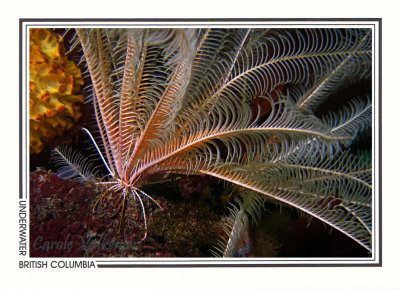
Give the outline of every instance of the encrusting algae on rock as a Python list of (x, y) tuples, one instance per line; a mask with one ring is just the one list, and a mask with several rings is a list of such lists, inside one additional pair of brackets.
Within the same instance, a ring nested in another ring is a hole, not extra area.
[(29, 83), (30, 97), (29, 103), (30, 113), (30, 147), (32, 153), (39, 153), (43, 148), (46, 142), (59, 135), (63, 132), (72, 128), (73, 124), (78, 120), (81, 115), (79, 106), (84, 100), (83, 95), (79, 95), (80, 88), (84, 81), (80, 70), (76, 64), (65, 56), (61, 37), (47, 29), (30, 29), (30, 79)]

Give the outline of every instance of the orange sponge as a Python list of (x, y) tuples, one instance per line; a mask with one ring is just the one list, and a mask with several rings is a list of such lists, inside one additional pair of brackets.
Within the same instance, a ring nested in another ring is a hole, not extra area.
[(29, 84), (30, 96), (29, 104), (30, 110), (30, 148), (32, 153), (39, 153), (43, 148), (46, 142), (51, 139), (72, 128), (73, 124), (78, 120), (81, 114), (79, 105), (83, 102), (84, 98), (79, 92), (83, 81), (80, 69), (64, 55), (64, 49), (61, 42), (61, 37), (47, 29), (30, 29), (30, 80)]

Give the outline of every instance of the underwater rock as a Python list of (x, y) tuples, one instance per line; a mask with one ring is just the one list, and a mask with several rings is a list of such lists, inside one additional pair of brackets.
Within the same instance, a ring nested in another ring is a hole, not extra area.
[(133, 206), (128, 206), (125, 212), (123, 226), (121, 232), (117, 233), (119, 217), (110, 215), (105, 208), (99, 212), (92, 212), (93, 205), (97, 198), (97, 193), (92, 187), (86, 186), (77, 181), (71, 180), (65, 180), (44, 171), (31, 173), (30, 188), (30, 257), (130, 257), (172, 257), (172, 253), (150, 238), (140, 242), (143, 235), (143, 224), (141, 219), (136, 217), (138, 213)]
[(220, 226), (220, 217), (213, 212), (208, 205), (199, 201), (196, 202), (189, 199), (186, 199), (169, 203), (168, 209), (156, 212), (153, 217), (149, 225), (150, 236), (165, 244), (165, 248), (172, 251), (175, 257), (211, 257), (213, 248), (218, 236), (218, 230)]

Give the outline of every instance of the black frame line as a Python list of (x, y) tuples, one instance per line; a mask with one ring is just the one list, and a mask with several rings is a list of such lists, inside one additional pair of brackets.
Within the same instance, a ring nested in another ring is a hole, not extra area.
[(20, 22), (206, 22), (236, 22), (240, 23), (245, 22), (302, 22), (308, 21), (313, 22), (325, 22), (332, 21), (345, 22), (343, 21), (349, 22), (354, 21), (359, 22), (363, 21), (368, 22), (378, 22), (381, 24), (383, 18), (20, 18)]

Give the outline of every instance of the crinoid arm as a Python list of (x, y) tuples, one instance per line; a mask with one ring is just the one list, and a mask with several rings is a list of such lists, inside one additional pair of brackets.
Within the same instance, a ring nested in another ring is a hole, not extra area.
[(238, 249), (239, 243), (242, 239), (250, 223), (257, 223), (261, 217), (261, 212), (262, 212), (265, 199), (262, 195), (252, 191), (242, 193), (231, 202), (228, 208), (229, 209), (229, 213), (223, 225), (223, 236), (222, 234), (214, 251), (214, 255), (220, 257), (234, 257)]
[(67, 179), (76, 179), (83, 182), (94, 181), (96, 177), (96, 173), (97, 171), (95, 165), (86, 157), (81, 153), (75, 150), (67, 145), (61, 145), (53, 150), (52, 161), (58, 168), (56, 173), (59, 177)]
[(271, 198), (292, 206), (332, 226), (356, 241), (368, 250), (371, 250), (372, 216), (371, 201), (372, 195), (371, 172), (367, 161), (352, 156), (346, 153), (323, 158), (312, 152), (307, 153), (303, 151), (278, 163), (255, 163), (244, 166), (226, 165), (204, 170), (205, 173), (252, 190)]

